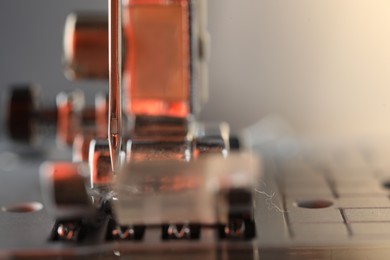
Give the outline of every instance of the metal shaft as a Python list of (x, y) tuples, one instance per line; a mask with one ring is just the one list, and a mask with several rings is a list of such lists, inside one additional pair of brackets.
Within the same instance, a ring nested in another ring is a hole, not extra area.
[(122, 129), (122, 90), (121, 86), (122, 82), (122, 41), (121, 14), (121, 0), (109, 0), (109, 7), (108, 5), (109, 13), (109, 117), (108, 136), (110, 149), (111, 165), (114, 173), (118, 164), (119, 155), (122, 139), (121, 133)]

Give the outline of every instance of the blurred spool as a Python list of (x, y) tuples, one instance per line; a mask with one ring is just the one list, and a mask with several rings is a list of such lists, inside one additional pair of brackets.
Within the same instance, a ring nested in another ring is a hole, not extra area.
[(108, 21), (107, 14), (103, 13), (72, 13), (67, 17), (65, 26), (64, 39), (64, 54), (65, 74), (70, 80), (85, 79), (108, 79)]
[(31, 84), (24, 84), (20, 85), (12, 86), (10, 93), (7, 109), (6, 116), (6, 121), (7, 131), (10, 138), (14, 141), (24, 143), (33, 143), (37, 136), (36, 125), (36, 121), (35, 114), (38, 109), (38, 98), (39, 88)]
[(93, 210), (91, 202), (86, 190), (84, 179), (82, 176), (84, 171), (86, 171), (86, 166), (80, 163), (60, 162), (46, 162), (40, 167), (41, 186), (46, 203), (45, 203), (51, 216), (55, 219), (71, 219), (92, 214)]

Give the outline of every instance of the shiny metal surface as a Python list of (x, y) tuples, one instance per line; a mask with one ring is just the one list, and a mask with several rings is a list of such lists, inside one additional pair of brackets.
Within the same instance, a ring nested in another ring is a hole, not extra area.
[[(73, 243), (48, 242), (54, 223), (46, 214), (46, 209), (24, 213), (0, 212), (0, 257), (11, 255), (19, 259), (31, 258), (40, 259), (51, 259), (61, 255), (65, 259), (88, 259), (95, 256), (105, 260), (120, 256), (124, 259), (180, 259), (184, 257), (192, 259), (314, 259), (387, 259), (390, 253), (390, 231), (388, 227), (390, 218), (386, 210), (390, 210), (389, 192), (385, 185), (390, 176), (386, 155), (388, 150), (383, 144), (370, 146), (364, 145), (343, 146), (339, 145), (332, 149), (320, 148), (297, 141), (288, 139), (267, 145), (260, 145), (254, 148), (262, 154), (265, 176), (256, 186), (255, 209), (257, 229), (257, 238), (253, 241), (217, 240), (215, 230), (202, 228), (200, 240), (182, 241), (162, 241), (161, 236), (161, 229), (157, 227), (146, 228), (142, 241), (107, 242), (103, 231), (96, 230), (96, 234), (88, 241), (79, 244)], [(32, 201), (42, 202), (38, 178), (38, 168), (42, 160), (48, 156), (57, 160), (61, 158), (65, 159), (71, 155), (57, 149), (29, 153), (2, 142), (1, 146), (0, 161), (2, 180), (0, 184), (0, 206), (9, 206)], [(304, 171), (305, 167), (320, 165), (338, 169), (342, 164), (345, 170), (340, 173), (328, 172), (326, 176), (332, 176), (338, 196), (326, 194), (320, 184), (329, 185), (329, 181), (322, 184), (313, 171)], [(332, 205), (324, 208), (299, 208), (297, 201), (307, 201), (314, 198), (332, 201)], [(348, 194), (345, 179), (354, 185), (355, 189)], [(368, 189), (359, 189), (359, 181), (363, 180)], [(287, 176), (281, 171), (286, 168), (290, 169)], [(295, 190), (294, 186), (302, 187), (302, 182), (305, 187)], [(282, 180), (290, 180), (282, 185)]]

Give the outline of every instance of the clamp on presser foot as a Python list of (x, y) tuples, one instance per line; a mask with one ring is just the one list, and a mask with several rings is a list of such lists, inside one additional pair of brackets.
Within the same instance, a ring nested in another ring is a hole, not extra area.
[[(100, 98), (93, 119), (98, 130), (92, 131), (88, 127), (76, 127), (70, 122), (65, 129), (74, 130), (71, 137), (65, 138), (68, 144), (73, 143), (76, 155), (73, 162), (45, 162), (41, 168), (41, 181), (47, 209), (56, 222), (50, 240), (84, 243), (88, 244), (98, 240), (97, 232), (107, 241), (140, 241), (149, 229), (160, 229), (162, 240), (186, 240), (200, 239), (203, 229), (213, 229), (217, 239), (247, 240), (255, 237), (255, 226), (253, 212), (253, 185), (259, 177), (258, 158), (250, 153), (240, 152), (230, 133), (227, 123), (201, 123), (196, 120), (196, 115), (207, 98), (207, 35), (204, 0), (124, 0), (109, 0), (109, 18), (103, 15), (73, 14), (68, 17), (65, 32), (65, 55), (66, 73), (71, 79), (109, 78), (109, 98)], [(79, 126), (83, 119), (80, 114), (74, 115)], [(64, 117), (57, 108), (59, 120)], [(102, 130), (102, 125), (106, 124), (106, 131)]]

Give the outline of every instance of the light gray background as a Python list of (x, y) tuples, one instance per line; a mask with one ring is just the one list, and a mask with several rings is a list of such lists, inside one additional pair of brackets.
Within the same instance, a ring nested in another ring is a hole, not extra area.
[[(390, 1), (384, 0), (209, 0), (209, 26), (212, 39), (212, 56), (210, 66), (210, 100), (200, 117), (207, 120), (221, 119), (229, 122), (238, 130), (255, 122), (270, 113), (277, 113), (288, 119), (300, 134), (314, 136), (357, 136), (390, 134)], [(52, 99), (59, 90), (80, 87), (84, 89), (104, 88), (104, 84), (68, 82), (63, 76), (61, 62), (63, 25), (66, 15), (73, 10), (106, 9), (106, 0), (0, 0), (0, 85), (3, 89), (12, 82), (34, 81), (42, 85), (46, 100)]]

